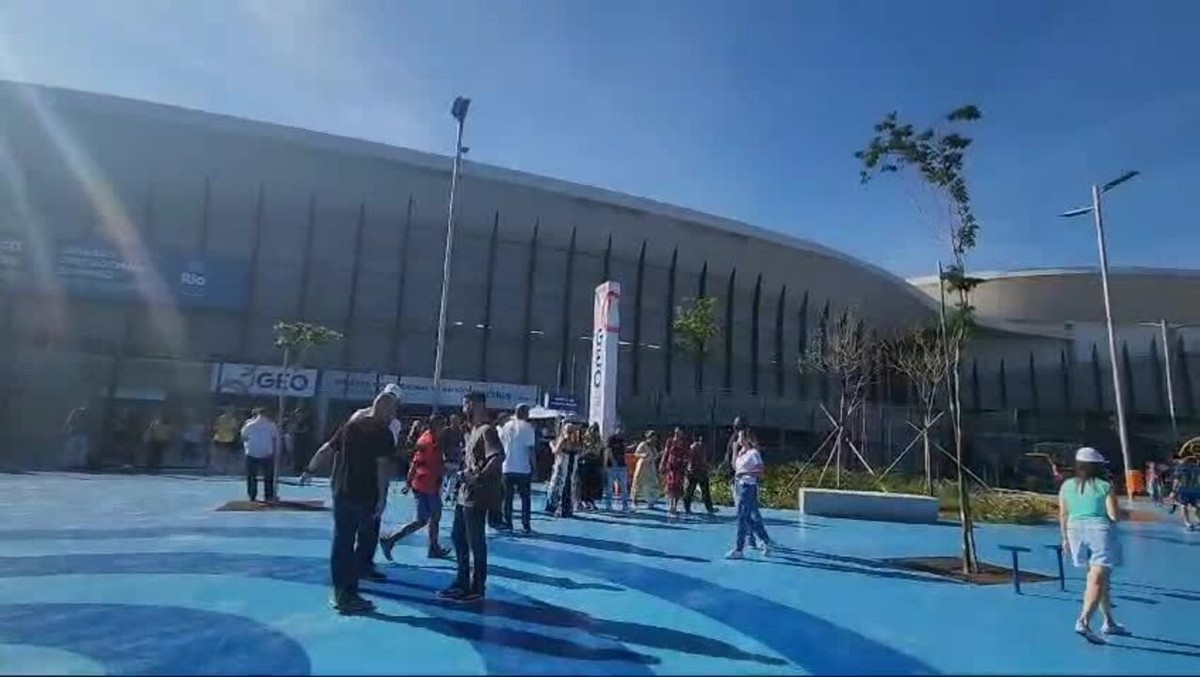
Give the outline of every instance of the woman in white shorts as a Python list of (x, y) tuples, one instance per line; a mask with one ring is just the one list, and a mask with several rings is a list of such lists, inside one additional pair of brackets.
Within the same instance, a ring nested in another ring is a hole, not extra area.
[(1090, 621), (1098, 607), (1103, 617), (1102, 634), (1111, 636), (1128, 635), (1128, 631), (1113, 619), (1110, 591), (1112, 569), (1121, 564), (1121, 551), (1116, 524), (1119, 518), (1119, 507), (1112, 483), (1102, 478), (1106, 461), (1103, 456), (1093, 448), (1085, 447), (1078, 450), (1075, 457), (1075, 476), (1064, 481), (1059, 492), (1059, 518), (1064, 550), (1069, 550), (1074, 566), (1088, 569), (1082, 612), (1076, 622), (1075, 631), (1090, 642), (1101, 645), (1105, 642), (1091, 630)]

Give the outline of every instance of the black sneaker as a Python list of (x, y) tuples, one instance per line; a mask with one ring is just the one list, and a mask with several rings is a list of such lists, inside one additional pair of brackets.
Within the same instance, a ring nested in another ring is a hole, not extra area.
[(453, 551), (448, 548), (444, 549), (440, 548), (431, 548), (426, 555), (430, 559), (448, 559)]
[(361, 574), (360, 579), (376, 582), (383, 582), (388, 580), (387, 575), (373, 568)]
[(529, 536), (534, 533), (530, 526), (525, 526), (522, 530), (521, 534), (525, 536)]
[(393, 549), (397, 541), (391, 537), (383, 537), (379, 541), (380, 548), (386, 560), (390, 562), (394, 562), (393, 555)]
[(451, 600), (458, 600), (467, 595), (467, 591), (460, 587), (452, 586), (438, 592), (438, 597)]
[(342, 600), (333, 599), (330, 603), (332, 608), (344, 615), (368, 613), (375, 610), (375, 605), (370, 601), (357, 596), (353, 596)]
[(468, 591), (453, 600), (460, 603), (477, 603), (482, 601), (485, 597), (484, 593), (475, 591)]

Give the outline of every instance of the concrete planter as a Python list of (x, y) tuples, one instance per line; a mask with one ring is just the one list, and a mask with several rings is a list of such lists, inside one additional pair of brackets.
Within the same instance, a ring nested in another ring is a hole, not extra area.
[(808, 488), (800, 488), (798, 492), (798, 505), (800, 514), (827, 517), (912, 523), (934, 523), (938, 521), (940, 504), (937, 498), (919, 495)]

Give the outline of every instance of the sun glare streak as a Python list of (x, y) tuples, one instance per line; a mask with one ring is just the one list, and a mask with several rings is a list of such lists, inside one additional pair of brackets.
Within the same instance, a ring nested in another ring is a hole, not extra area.
[(47, 243), (45, 237), (46, 230), (40, 215), (29, 196), (28, 185), (25, 175), (6, 136), (0, 133), (0, 181), (6, 189), (16, 210), (15, 216), (18, 223), (17, 233), (23, 236), (17, 246), (21, 250), (15, 254), (28, 263), (36, 280), (39, 297), (38, 308), (50, 330), (59, 336), (69, 330), (65, 294), (54, 273), (53, 250)]
[(149, 307), (149, 315), (152, 329), (170, 351), (176, 354), (182, 353), (185, 346), (182, 317), (134, 223), (112, 187), (86, 152), (52, 110), (45, 106), (36, 90), (23, 86), (18, 88), (21, 93), (21, 99), (28, 107), (65, 163), (73, 176), (83, 189), (99, 221), (102, 234), (117, 250), (133, 277), (136, 292)]

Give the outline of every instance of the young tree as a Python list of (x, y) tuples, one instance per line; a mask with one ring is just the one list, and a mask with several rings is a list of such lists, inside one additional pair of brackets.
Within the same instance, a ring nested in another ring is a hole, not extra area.
[(920, 420), (917, 435), (900, 456), (893, 462), (893, 466), (899, 462), (918, 441), (922, 445), (926, 493), (933, 496), (932, 475), (932, 443), (929, 433), (945, 413), (939, 410), (939, 401), (947, 370), (946, 359), (947, 353), (940, 327), (919, 327), (903, 334), (888, 343), (885, 350), (887, 363), (908, 380), (915, 392)]
[(673, 326), (676, 344), (694, 360), (697, 372), (697, 388), (701, 385), (702, 366), (707, 357), (712, 340), (720, 333), (716, 320), (715, 309), (716, 298), (707, 296), (702, 296), (694, 299), (686, 299), (675, 311)]
[[(973, 210), (964, 170), (965, 152), (973, 140), (956, 132), (929, 127), (919, 132), (910, 124), (901, 122), (896, 112), (891, 112), (873, 127), (875, 133), (866, 148), (854, 154), (862, 163), (860, 178), (863, 184), (882, 174), (906, 172), (918, 178), (918, 185), (935, 202), (934, 219), (948, 234), (952, 263), (943, 270), (939, 270), (943, 294), (952, 293), (954, 306), (947, 312), (944, 300), (940, 326), (947, 355), (946, 374), (950, 415), (954, 433), (957, 479), (962, 527), (962, 555), (964, 574), (977, 573), (977, 559), (972, 517), (963, 464), (964, 443), (961, 410), (961, 387), (960, 370), (963, 347), (970, 334), (973, 309), (969, 301), (970, 290), (980, 282), (966, 275), (966, 254), (976, 246), (979, 226)], [(976, 105), (967, 105), (954, 110), (946, 116), (946, 123), (953, 124), (977, 121), (983, 116)]]
[[(854, 308), (849, 308), (831, 325), (823, 324), (808, 343), (808, 353), (800, 358), (798, 366), (802, 372), (816, 372), (832, 378), (837, 385), (837, 404), (835, 412), (829, 412), (823, 402), (820, 406), (834, 428), (809, 462), (818, 457), (827, 445), (832, 445), (818, 484), (820, 484), (830, 464), (835, 464), (835, 486), (840, 487), (841, 474), (845, 449), (848, 448), (870, 474), (875, 474), (862, 451), (855, 444), (847, 426), (855, 415), (865, 416), (865, 399), (871, 384), (876, 375), (882, 354), (881, 345), (873, 333), (867, 331)], [(801, 469), (801, 473), (808, 467), (807, 462)]]
[[(286, 378), (290, 370), (301, 363), (308, 350), (335, 342), (344, 338), (341, 333), (321, 325), (298, 321), (279, 321), (273, 326), (275, 347), (282, 350), (282, 372)], [(278, 423), (282, 433), (284, 424), (283, 419), (287, 400), (286, 387), (281, 387), (279, 392)], [(276, 485), (273, 489), (273, 495), (278, 496), (278, 482), (280, 471), (280, 459), (281, 453), (277, 453), (274, 460), (275, 470), (274, 476)]]

